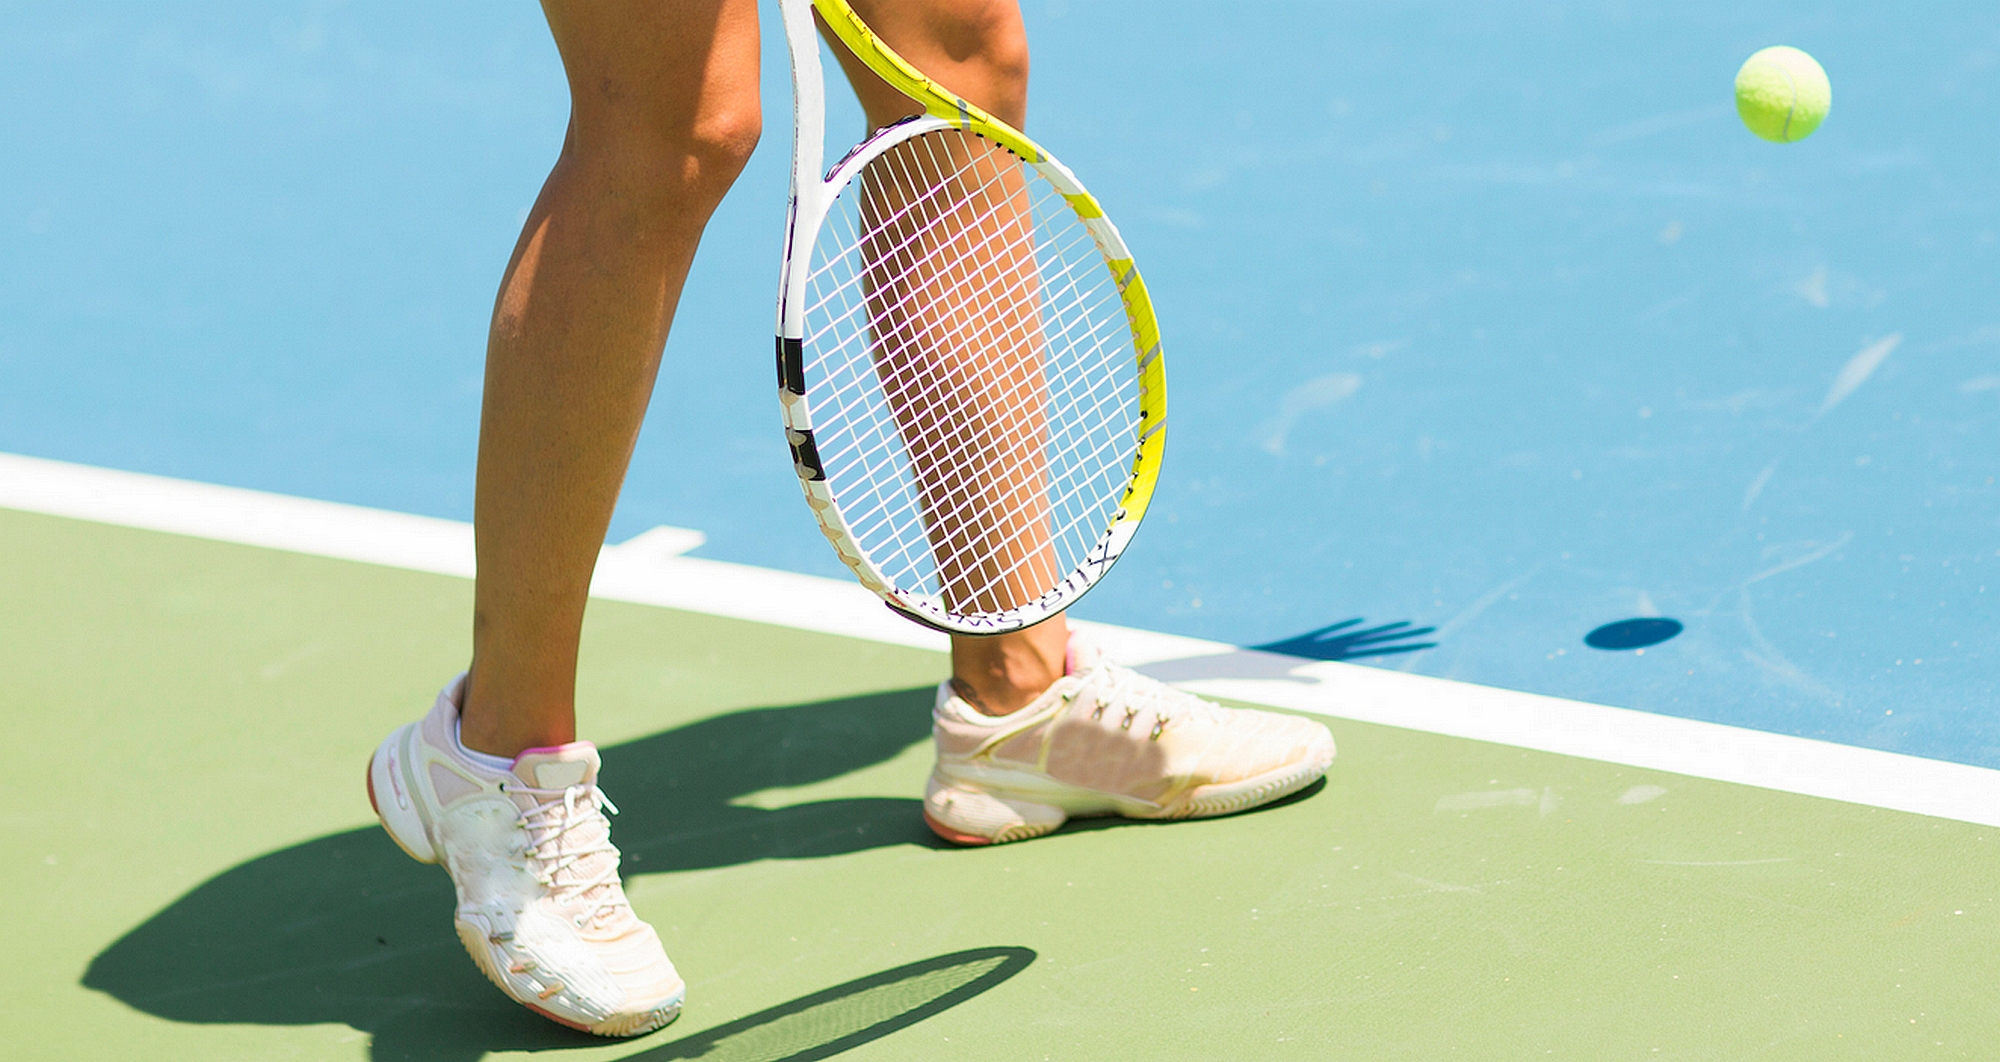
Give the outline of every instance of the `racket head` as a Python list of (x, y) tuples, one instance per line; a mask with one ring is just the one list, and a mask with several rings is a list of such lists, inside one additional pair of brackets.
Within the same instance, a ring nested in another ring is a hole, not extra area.
[(1097, 582), (1125, 550), (1150, 500), (1165, 442), (1164, 369), (1150, 299), (1122, 239), (1072, 173), (1037, 147), (1030, 154), (939, 117), (922, 116), (883, 129), (852, 150), (816, 189), (796, 191), (780, 309), (779, 387), (794, 464), (822, 532), (859, 580), (902, 614), (932, 628), (963, 634), (1000, 634), (1030, 626), (1061, 612)]

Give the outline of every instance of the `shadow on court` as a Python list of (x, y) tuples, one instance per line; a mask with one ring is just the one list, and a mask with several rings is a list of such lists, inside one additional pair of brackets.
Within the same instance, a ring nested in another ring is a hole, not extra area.
[(1434, 627), (1415, 627), (1406, 620), (1365, 628), (1360, 627), (1366, 621), (1358, 617), (1316, 629), (1294, 637), (1250, 647), (1261, 651), (1324, 661), (1335, 661), (1416, 652), (1435, 647), (1437, 643), (1419, 640), (1436, 632)]
[(704, 1062), (803, 1062), (830, 1057), (915, 1024), (995, 987), (1033, 963), (1037, 953), (1025, 947), (990, 947), (937, 956), (843, 984), (629, 1057), (642, 1062), (666, 1062), (677, 1059), (700, 1059)]
[(1417, 652), (1437, 647), (1438, 642), (1421, 640), (1436, 633), (1436, 627), (1415, 627), (1406, 620), (1363, 628), (1364, 618), (1354, 618), (1273, 642), (1222, 653), (1156, 661), (1136, 668), (1146, 675), (1169, 683), (1227, 679), (1283, 680), (1306, 685), (1317, 684), (1320, 678), (1293, 674), (1298, 668), (1315, 661), (1344, 661)]
[[(191, 1023), (311, 1024), (341, 1022), (371, 1035), (376, 1059), (474, 1060), (491, 1051), (542, 1049), (603, 1043), (540, 1019), (499, 995), (463, 954), (448, 917), (455, 900), (447, 875), (405, 857), (377, 827), (325, 836), (239, 865), (203, 883), (97, 955), (82, 982), (150, 1015)], [(756, 791), (825, 781), (886, 760), (929, 735), (931, 689), (923, 688), (796, 706), (749, 710), (712, 718), (603, 750), (607, 781), (622, 811), (614, 831), (633, 874), (720, 867), (769, 858), (816, 858), (894, 844), (937, 845), (915, 799), (834, 799), (771, 810), (732, 806), (731, 800)], [(819, 1059), (895, 1030), (988, 989), (1026, 965), (1033, 955), (1020, 948), (934, 958), (835, 988), (647, 1053), (650, 1058), (734, 1058), (744, 1044), (800, 1043), (791, 1054), (757, 1053), (755, 1058)], [(809, 1028), (830, 1032), (824, 1041), (807, 1044)]]

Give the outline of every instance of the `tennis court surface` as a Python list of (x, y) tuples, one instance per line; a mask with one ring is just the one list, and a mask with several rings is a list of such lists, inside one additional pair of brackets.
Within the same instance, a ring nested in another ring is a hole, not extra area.
[(976, 851), (940, 848), (919, 819), (931, 689), (945, 662), (926, 649), (611, 600), (594, 601), (583, 674), (584, 725), (601, 743), (634, 905), (659, 927), (693, 987), (681, 1021), (638, 1042), (602, 1042), (546, 1024), (505, 1000), (477, 975), (450, 930), (451, 889), (443, 873), (408, 861), (374, 825), (359, 781), (365, 753), (461, 662), (470, 582), (452, 576), (0, 509), (1, 668), (19, 748), (9, 829), (18, 869), (8, 880), (10, 1055), (23, 1058), (472, 1059), (542, 1051), (580, 1059), (1035, 1058), (1982, 1058), (2000, 1035), (1989, 989), (2000, 964), (2000, 833), (1984, 826), (1331, 717), (1342, 753), (1322, 790), (1233, 819), (1162, 825), (1080, 823), (1039, 841)]
[[(0, 6), (0, 715), (13, 729), (0, 1059), (1115, 1059), (1881, 1059), (1994, 1057), (2000, 670), (2000, 490), (1999, 140), (1982, 135), (2000, 98), (2000, 24), (1982, 4), (1433, 2), (1356, 6), (1285, 0), (1235, 6), (1027, 0), (1036, 79), (1029, 129), (1089, 181), (1145, 267), (1167, 345), (1174, 428), (1148, 531), (1075, 614), (1144, 671), (1211, 696), (1324, 716), (1342, 749), (1322, 790), (1236, 819), (1169, 825), (1076, 823), (1051, 838), (989, 850), (941, 849), (918, 818), (939, 642), (854, 587), (800, 506), (770, 380), (771, 285), (782, 239), (790, 88), (776, 22), (765, 20), (765, 143), (708, 229), (600, 571), (582, 675), (583, 732), (603, 746), (631, 894), (692, 985), (684, 1017), (635, 1043), (581, 1038), (526, 1014), (482, 981), (450, 932), (448, 879), (403, 857), (373, 824), (361, 784), (366, 754), (468, 659), (471, 489), (482, 349), (497, 275), (561, 139), (568, 101), (553, 44), (534, 4), (39, 3)], [(1833, 114), (1806, 143), (1767, 145), (1739, 126), (1729, 77), (1759, 47), (1803, 46), (1832, 74)], [(1586, 643), (1603, 624), (1675, 620), (1684, 632), (1641, 653)], [(861, 116), (836, 97), (831, 125), (850, 137)]]

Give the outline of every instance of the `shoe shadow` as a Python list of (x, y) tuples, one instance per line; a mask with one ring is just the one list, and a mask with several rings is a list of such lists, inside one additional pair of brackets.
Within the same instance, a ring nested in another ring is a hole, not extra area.
[[(378, 827), (324, 836), (238, 865), (201, 884), (95, 956), (81, 982), (148, 1014), (189, 1023), (343, 1024), (372, 1035), (372, 1059), (473, 1060), (489, 1052), (581, 1046), (603, 1041), (556, 1026), (511, 1003), (487, 983), (464, 954), (449, 922), (455, 894), (444, 873), (406, 858)], [(769, 858), (819, 858), (893, 844), (941, 845), (922, 823), (920, 800), (881, 798), (824, 800), (773, 810), (734, 806), (729, 801), (757, 791), (829, 780), (891, 758), (929, 735), (931, 690), (913, 689), (818, 703), (734, 712), (602, 750), (607, 781), (622, 811), (613, 830), (633, 874), (720, 867)], [(856, 983), (827, 991), (873, 1000), (883, 985)], [(823, 993), (789, 1004), (803, 1014), (832, 1004)], [(762, 1016), (779, 1025), (794, 1013), (781, 1007)], [(926, 985), (930, 972), (898, 969)], [(962, 1001), (952, 988), (935, 999)], [(752, 1032), (747, 1025), (713, 1042)], [(782, 1057), (825, 1058), (831, 1051)]]

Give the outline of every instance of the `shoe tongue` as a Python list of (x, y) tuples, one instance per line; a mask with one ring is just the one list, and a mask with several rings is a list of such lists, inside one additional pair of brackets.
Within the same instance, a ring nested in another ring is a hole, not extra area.
[[(552, 861), (549, 881), (560, 893), (592, 881), (599, 882), (570, 895), (564, 902), (600, 903), (618, 899), (617, 855), (608, 842), (609, 824), (595, 800), (579, 801), (576, 810), (585, 814), (543, 817), (535, 829), (536, 856)], [(591, 742), (576, 742), (560, 746), (528, 749), (515, 759), (514, 774), (528, 785), (544, 791), (594, 785), (601, 763), (598, 751)], [(556, 798), (518, 793), (513, 798), (526, 810), (533, 806), (545, 807)], [(621, 906), (597, 909), (598, 919), (615, 918)]]
[(572, 786), (593, 784), (599, 771), (600, 757), (594, 745), (586, 741), (551, 747), (532, 748), (525, 751), (515, 760), (513, 773), (528, 785), (545, 790), (562, 790)]

